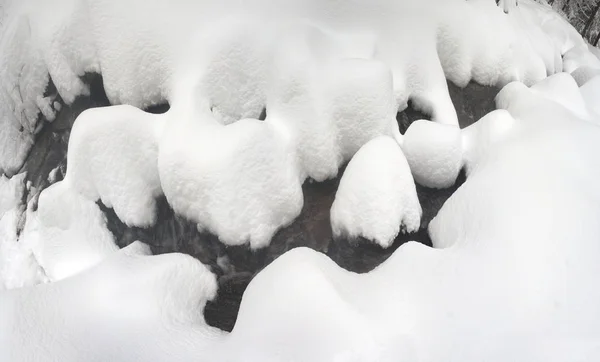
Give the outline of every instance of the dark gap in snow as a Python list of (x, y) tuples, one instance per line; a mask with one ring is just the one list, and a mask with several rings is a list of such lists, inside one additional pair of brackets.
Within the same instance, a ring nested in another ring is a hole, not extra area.
[[(40, 132), (36, 134), (34, 144), (28, 154), (24, 163), (19, 172), (27, 171), (27, 180), (32, 182), (33, 187), (40, 190), (49, 186), (48, 177), (49, 173), (55, 168), (60, 166), (63, 173), (66, 168), (68, 142), (71, 129), (76, 118), (85, 110), (90, 108), (110, 105), (103, 86), (102, 78), (99, 74), (89, 73), (82, 77), (83, 81), (90, 87), (90, 96), (78, 96), (70, 106), (64, 106), (57, 112), (55, 120), (50, 123), (43, 119), (44, 124)], [(54, 86), (51, 81), (46, 91), (51, 93)]]
[(170, 106), (168, 102), (166, 103), (162, 103), (154, 105), (152, 105), (144, 109), (144, 111), (149, 113), (156, 114), (163, 114), (167, 112), (170, 108)]
[(402, 111), (397, 113), (396, 118), (399, 128), (401, 134), (405, 134), (405, 133), (408, 128), (414, 121), (422, 119), (430, 119), (430, 116), (427, 115), (416, 109), (413, 105), (412, 101), (408, 100), (408, 105), (406, 109)]
[(254, 251), (246, 246), (228, 247), (221, 243), (215, 235), (198, 231), (195, 224), (175, 214), (164, 197), (159, 198), (157, 223), (152, 227), (144, 229), (127, 226), (120, 221), (112, 209), (107, 208), (99, 202), (100, 207), (106, 216), (108, 228), (115, 236), (115, 240), (121, 248), (137, 240), (149, 244), (154, 254), (177, 252), (189, 254), (208, 266), (217, 276), (219, 287), (218, 296), (205, 307), (204, 316), (208, 324), (230, 332), (234, 327), (242, 296), (251, 279), (261, 270), (285, 252), (297, 247), (308, 247), (328, 255), (332, 260), (345, 269), (360, 273), (368, 272), (383, 262), (400, 246), (408, 241), (416, 241), (431, 246), (426, 227), (446, 200), (465, 181), (462, 173), (455, 186), (444, 190), (436, 190), (417, 186), (418, 195), (424, 210), (422, 227), (418, 232), (410, 234), (401, 233), (390, 248), (385, 249), (367, 240), (360, 238), (350, 240), (346, 238), (334, 239), (330, 224), (330, 211), (341, 176), (324, 182), (305, 182), (303, 186), (304, 198), (304, 207), (299, 217), (290, 225), (281, 229), (273, 238), (269, 247)]
[(462, 88), (455, 85), (451, 82), (447, 80), (449, 93), (457, 113), (460, 128), (465, 128), (477, 121), (488, 113), (496, 109), (495, 102), (495, 97), (501, 89), (494, 86), (485, 86), (471, 81), (466, 87)]
[(267, 116), (267, 111), (265, 107), (264, 106), (258, 118), (258, 120), (262, 121), (266, 120)]

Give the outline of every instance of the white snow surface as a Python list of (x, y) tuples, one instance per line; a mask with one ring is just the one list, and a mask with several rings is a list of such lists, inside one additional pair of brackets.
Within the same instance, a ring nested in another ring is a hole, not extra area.
[(410, 125), (403, 137), (403, 150), (416, 182), (424, 186), (432, 188), (447, 188), (454, 184), (462, 166), (463, 159), (462, 148), (461, 131), (458, 127), (436, 123), (425, 120), (417, 120)]
[[(138, 243), (109, 256), (94, 267), (71, 278), (46, 285), (0, 293), (0, 341), (0, 360), (63, 361), (161, 361), (166, 359), (174, 361), (282, 361), (497, 361), (560, 362), (576, 360), (594, 361), (600, 358), (600, 291), (593, 287), (600, 272), (600, 244), (596, 241), (599, 233), (600, 195), (595, 184), (600, 175), (600, 128), (538, 90), (530, 89), (520, 83), (510, 83), (497, 95), (498, 110), (463, 131), (462, 139), (470, 142), (464, 154), (481, 154), (469, 163), (470, 171), (466, 182), (452, 195), (428, 227), (434, 248), (411, 242), (402, 245), (379, 267), (365, 275), (345, 271), (321, 253), (304, 248), (294, 249), (277, 259), (253, 279), (244, 295), (235, 328), (230, 334), (221, 334), (205, 324), (200, 310), (216, 293), (215, 277), (198, 262), (180, 254), (149, 256), (147, 248)], [(374, 146), (376, 152), (382, 143), (398, 148), (391, 139), (379, 138), (365, 145), (350, 163), (348, 173)]]
[(600, 75), (600, 69), (596, 69), (588, 66), (581, 66), (570, 73), (580, 87), (596, 76)]
[(114, 242), (112, 233), (107, 229), (105, 217), (96, 203), (82, 196), (71, 187), (67, 181), (63, 180), (45, 189), (39, 196), (37, 212), (28, 211), (26, 223), (19, 242), (30, 246), (36, 259), (44, 270), (49, 281), (60, 280), (76, 274), (98, 263), (119, 249)]
[(390, 137), (383, 136), (371, 140), (360, 149), (349, 163), (341, 179), (331, 210), (331, 223), (334, 236), (342, 236), (355, 238), (360, 236), (375, 242), (383, 247), (389, 247), (401, 230), (409, 232), (415, 232), (419, 229), (422, 210), (417, 196), (416, 189), (408, 164), (398, 144)]
[[(481, 83), (502, 85), (516, 79), (531, 84), (563, 69), (561, 56), (574, 47), (581, 50), (569, 52), (575, 63), (588, 63), (590, 53), (584, 41), (570, 25), (545, 5), (524, 0), (507, 15), (490, 0), (388, 0), (343, 2), (314, 0), (271, 1), (267, 0), (234, 1), (204, 0), (195, 2), (154, 0), (143, 2), (143, 12), (139, 0), (61, 0), (52, 4), (42, 0), (25, 0), (7, 2), (0, 40), (0, 139), (7, 152), (1, 152), (0, 170), (13, 174), (22, 163), (37, 125), (37, 117), (40, 112), (50, 121), (55, 117), (54, 95), (43, 96), (50, 77), (62, 99), (69, 105), (77, 95), (89, 93), (79, 77), (86, 72), (102, 72), (105, 90), (112, 104), (124, 103), (139, 107), (174, 100), (179, 92), (193, 92), (210, 104), (218, 120), (227, 124), (249, 117), (257, 117), (264, 105), (270, 103), (268, 96), (272, 81), (278, 78), (277, 54), (284, 48), (302, 53), (303, 42), (331, 44), (332, 54), (308, 54), (309, 61), (322, 65), (316, 58), (358, 58), (379, 60), (392, 70), (394, 101), (399, 110), (404, 109), (409, 99), (440, 123), (457, 124), (456, 113), (449, 98), (445, 77), (462, 86), (472, 79)], [(318, 96), (306, 102), (318, 103)], [(322, 50), (329, 46), (316, 46)]]

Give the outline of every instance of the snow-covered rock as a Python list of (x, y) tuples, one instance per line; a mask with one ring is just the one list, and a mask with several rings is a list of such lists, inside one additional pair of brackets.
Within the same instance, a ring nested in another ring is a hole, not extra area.
[(334, 236), (361, 237), (374, 241), (383, 247), (389, 247), (401, 230), (412, 232), (419, 230), (422, 211), (417, 195), (415, 186), (408, 163), (396, 141), (389, 137), (382, 136), (374, 139), (363, 146), (350, 161), (341, 179), (331, 211), (331, 223)]
[(68, 151), (68, 169), (64, 180), (74, 189), (92, 201), (100, 200), (108, 207), (113, 207), (116, 213), (122, 221), (131, 226), (145, 227), (153, 224), (156, 218), (156, 205), (155, 198), (162, 193), (158, 173), (158, 140), (163, 124), (162, 116), (149, 114), (130, 106), (119, 106), (90, 109), (82, 113), (77, 119), (71, 132)]
[(478, 163), (485, 158), (489, 150), (499, 142), (505, 139), (510, 133), (515, 124), (515, 120), (506, 110), (497, 110), (489, 113), (475, 123), (461, 131), (463, 156), (463, 162), (468, 176), (472, 170), (476, 168)]
[(462, 167), (461, 131), (458, 127), (436, 123), (424, 120), (419, 120), (412, 123), (404, 135), (402, 148), (416, 182), (424, 186), (432, 188), (446, 188), (453, 185)]
[(301, 186), (302, 180), (297, 167), (295, 152), (277, 128), (266, 122), (248, 119), (224, 126), (214, 119), (208, 108), (180, 108), (179, 104), (173, 104), (169, 113), (172, 118), (160, 143), (158, 164), (161, 186), (168, 201), (175, 211), (196, 222), (201, 229), (207, 229), (218, 236), (221, 241), (229, 245), (239, 245), (249, 242), (251, 247), (256, 248), (267, 246), (275, 232), (299, 215), (303, 202)]

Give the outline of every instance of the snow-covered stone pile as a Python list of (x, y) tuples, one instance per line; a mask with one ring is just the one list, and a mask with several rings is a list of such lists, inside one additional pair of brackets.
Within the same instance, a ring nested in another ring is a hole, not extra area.
[[(9, 174), (18, 171), (39, 125), (38, 113), (51, 121), (57, 105), (44, 91), (50, 76), (65, 103), (88, 91), (79, 78), (84, 72), (101, 72), (110, 102), (130, 104), (86, 111), (79, 117), (70, 135), (67, 176), (27, 202), (23, 174), (0, 180), (0, 280), (7, 291), (0, 293), (0, 361), (187, 361), (191, 360), (224, 361), (374, 361), (553, 361), (600, 359), (600, 292), (592, 288), (600, 271), (599, 227), (600, 195), (594, 182), (600, 177), (598, 107), (600, 62), (571, 27), (547, 7), (527, 0), (506, 13), (491, 0), (319, 1), (157, 1), (62, 0), (56, 3), (31, 0), (8, 3), (0, 43), (0, 169)], [(229, 245), (267, 246), (274, 234), (297, 218), (303, 207), (302, 183), (307, 179), (322, 181), (335, 176), (348, 161), (330, 215), (335, 236), (364, 237), (387, 248), (400, 232), (418, 230), (422, 213), (414, 183), (439, 189), (453, 185), (461, 169), (466, 169), (468, 178), (428, 226), (434, 249), (415, 243), (404, 244), (377, 270), (360, 275), (345, 271), (322, 254), (304, 248), (288, 252), (257, 275), (245, 292), (235, 329), (229, 335), (206, 325), (202, 314), (205, 303), (217, 294), (215, 277), (202, 263), (181, 254), (154, 256), (139, 242), (118, 251), (97, 201), (111, 208), (126, 225), (146, 227), (156, 223), (156, 198), (163, 193), (174, 210)], [(504, 87), (495, 100), (498, 109), (460, 131), (445, 79), (462, 86), (471, 81)], [(410, 102), (433, 118), (414, 122), (402, 136), (394, 116)], [(152, 115), (136, 108), (168, 101), (172, 107), (164, 114)], [(266, 120), (256, 119), (266, 107)]]

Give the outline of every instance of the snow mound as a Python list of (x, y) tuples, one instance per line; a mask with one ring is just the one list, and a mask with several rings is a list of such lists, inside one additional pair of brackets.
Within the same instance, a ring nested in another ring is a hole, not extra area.
[(63, 180), (42, 191), (39, 197), (37, 212), (28, 212), (26, 224), (20, 242), (30, 245), (37, 260), (45, 272), (50, 281), (60, 280), (76, 274), (98, 263), (118, 249), (113, 240), (113, 236), (106, 227), (106, 218), (96, 203), (82, 196), (71, 188), (67, 181)]
[(515, 124), (515, 120), (506, 110), (497, 110), (489, 113), (473, 124), (461, 131), (463, 156), (463, 161), (468, 177), (472, 170), (477, 168), (477, 164), (483, 160), (491, 149), (498, 143), (501, 142), (509, 136)]
[(568, 73), (557, 73), (543, 80), (531, 87), (532, 90), (539, 92), (548, 98), (562, 105), (582, 119), (590, 119), (587, 108), (577, 84), (573, 77)]
[(9, 179), (4, 176), (0, 176), (0, 290), (18, 288), (34, 285), (46, 281), (45, 274), (37, 262), (29, 245), (18, 241), (18, 234), (24, 217), (25, 207), (22, 203), (23, 195), (25, 191), (25, 178), (26, 174), (22, 173)]
[[(207, 343), (222, 334), (206, 325), (201, 314), (205, 303), (215, 297), (217, 285), (215, 276), (203, 265), (189, 256), (178, 254), (148, 256), (145, 251), (148, 247), (136, 242), (109, 257), (96, 267), (66, 280), (33, 288), (20, 289), (18, 293), (0, 293), (0, 339), (6, 341), (13, 336), (26, 336), (0, 349), (0, 359), (4, 361), (100, 361), (108, 359), (115, 361), (168, 361), (211, 360), (214, 355)], [(31, 345), (44, 346), (43, 350), (27, 347)], [(55, 329), (51, 336), (47, 334), (49, 329)]]
[(288, 224), (300, 213), (303, 203), (301, 180), (296, 163), (296, 154), (277, 128), (265, 122), (248, 119), (224, 126), (215, 120), (207, 107), (193, 110), (175, 103), (169, 113), (173, 120), (167, 128), (160, 144), (158, 164), (161, 184), (166, 198), (175, 211), (198, 223), (200, 228), (205, 228), (217, 235), (222, 242), (232, 246), (249, 242), (252, 248), (265, 247), (279, 228)]
[[(361, 275), (342, 270), (322, 253), (302, 248), (289, 251), (258, 274), (245, 291), (235, 328), (228, 336), (206, 326), (201, 315), (204, 303), (215, 295), (215, 277), (195, 259), (177, 254), (145, 257), (148, 248), (138, 245), (111, 255), (86, 272), (55, 283), (0, 294), (0, 341), (0, 360), (68, 361), (187, 361), (193, 359), (212, 361), (264, 361), (297, 360), (309, 361), (404, 360), (429, 362), (450, 361), (505, 361), (556, 362), (600, 359), (599, 313), (600, 291), (593, 287), (600, 272), (600, 245), (597, 237), (600, 232), (600, 194), (596, 182), (600, 177), (600, 129), (544, 94), (521, 83), (510, 83), (498, 94), (497, 103), (515, 119), (514, 125), (503, 132), (496, 132), (503, 119), (508, 120), (505, 111), (493, 112), (480, 127), (462, 131), (446, 125), (415, 123), (429, 133), (446, 135), (449, 128), (485, 151), (485, 156), (477, 158), (466, 181), (448, 200), (428, 227), (434, 249), (414, 242), (404, 243), (379, 268)], [(195, 116), (187, 129), (213, 127), (222, 131), (246, 121), (224, 126), (211, 118), (207, 107), (204, 117)], [(57, 212), (55, 224), (66, 224), (64, 215)], [(218, 135), (213, 129), (206, 137)], [(54, 200), (66, 200), (55, 194)]]
[(147, 227), (153, 224), (156, 218), (156, 205), (155, 198), (162, 193), (158, 173), (158, 143), (157, 138), (163, 124), (161, 116), (148, 114), (132, 106), (120, 106), (90, 109), (82, 113), (77, 119), (72, 130), (69, 143), (66, 180), (73, 188), (92, 201), (100, 199), (108, 207), (113, 207), (118, 217), (129, 226)]
[(216, 118), (225, 125), (247, 117), (256, 117), (265, 105), (270, 82), (278, 76), (270, 71), (280, 47), (301, 51), (303, 35), (310, 43), (319, 42), (312, 35), (323, 32), (334, 46), (337, 58), (361, 58), (381, 61), (392, 70), (395, 106), (402, 111), (410, 100), (440, 123), (457, 124), (456, 114), (448, 93), (446, 77), (462, 86), (472, 80), (485, 84), (503, 85), (516, 79), (531, 85), (549, 75), (563, 70), (561, 56), (570, 50), (565, 70), (571, 71), (595, 58), (577, 32), (549, 8), (528, 0), (524, 0), (507, 15), (491, 1), (427, 0), (379, 1), (376, 7), (366, 0), (348, 3), (296, 0), (275, 3), (267, 0), (228, 2), (213, 0), (192, 3), (180, 0), (168, 4), (161, 0), (147, 1), (141, 14), (136, 0), (114, 1), (65, 0), (58, 5), (31, 0), (15, 2), (7, 9), (0, 42), (0, 140), (15, 139), (16, 132), (22, 128), (21, 141), (6, 147), (12, 154), (1, 158), (0, 169), (13, 174), (22, 163), (38, 125), (39, 112), (49, 120), (55, 117), (54, 95), (44, 95), (50, 78), (62, 99), (69, 105), (77, 96), (89, 91), (79, 78), (87, 72), (102, 72), (104, 87), (111, 103), (143, 107), (166, 101), (174, 103), (182, 83), (195, 82), (203, 99), (209, 102)]
[(453, 185), (462, 167), (462, 160), (461, 131), (458, 127), (430, 122), (425, 120), (419, 120), (412, 123), (404, 135), (402, 148), (410, 166), (415, 181), (424, 186), (432, 188), (446, 188)]
[(416, 232), (419, 228), (422, 211), (417, 195), (415, 186), (408, 163), (397, 143), (390, 137), (383, 136), (374, 139), (363, 146), (350, 161), (341, 179), (331, 211), (331, 223), (334, 236), (338, 237), (342, 235), (354, 238), (361, 237), (374, 241), (383, 247), (389, 247), (402, 228), (408, 232)]

